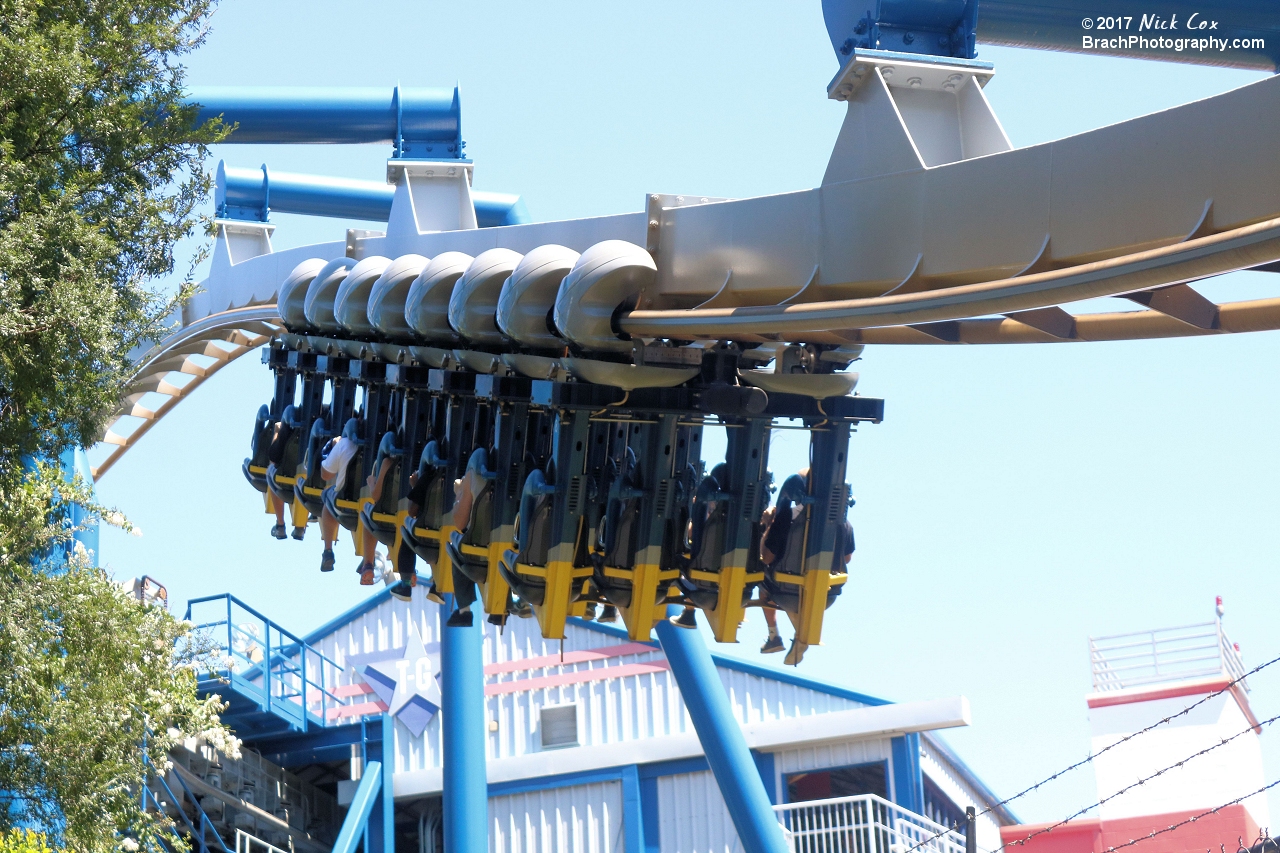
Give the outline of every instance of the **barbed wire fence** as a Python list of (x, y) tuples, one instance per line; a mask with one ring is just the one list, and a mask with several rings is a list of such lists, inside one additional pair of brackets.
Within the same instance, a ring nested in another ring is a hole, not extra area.
[[(1177, 712), (1167, 716), (1138, 731), (1132, 733), (1077, 762), (996, 803), (988, 806), (975, 814), (974, 820), (989, 814), (1039, 789), (1045, 785), (1079, 768), (1091, 763), (1100, 756), (1122, 745), (1186, 715), (1195, 709), (1230, 691), (1249, 677), (1280, 662), (1280, 657), (1275, 657), (1249, 670), (1217, 690), (1208, 694)], [(1116, 796), (1181, 766), (1192, 759), (1211, 751), (1253, 730), (1251, 725), (1248, 729), (1159, 771), (1045, 829), (1040, 830), (1020, 840), (1003, 844), (991, 853), (999, 853), (1009, 847), (1023, 845), (1032, 838), (1058, 828)], [(1131, 846), (1143, 840), (1169, 832), (1280, 785), (1279, 779), (1258, 790), (1144, 837), (1110, 849), (1105, 853)], [(902, 853), (911, 853), (928, 846), (957, 827), (952, 827), (933, 834), (905, 849)], [(1258, 727), (1280, 720), (1279, 714)]]

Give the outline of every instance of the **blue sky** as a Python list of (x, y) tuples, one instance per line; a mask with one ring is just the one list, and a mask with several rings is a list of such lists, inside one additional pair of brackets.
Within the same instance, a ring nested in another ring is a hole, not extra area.
[[(871, 347), (860, 364), (862, 393), (886, 398), (886, 422), (859, 430), (851, 454), (858, 549), (846, 592), (828, 616), (824, 647), (812, 649), (800, 671), (897, 701), (968, 695), (975, 723), (946, 737), (996, 792), (1007, 795), (1087, 755), (1088, 637), (1209, 620), (1215, 594), (1227, 599), (1227, 628), (1251, 667), (1280, 654), (1280, 630), (1273, 615), (1278, 543), (1280, 382), (1275, 369), (1280, 337), (1266, 333), (1171, 341), (1007, 347)], [(688, 2), (258, 3), (223, 0), (206, 46), (189, 59), (189, 84), (461, 86), (464, 133), (479, 189), (520, 193), (537, 221), (636, 211), (649, 191), (743, 198), (818, 185), (844, 110), (824, 94), (836, 66), (817, 2)], [(230, 591), (296, 631), (310, 628), (363, 598), (345, 542), (334, 574), (318, 574), (320, 543), (313, 527), (304, 543), (272, 541), (260, 499), (239, 474), (256, 408), (271, 395), (270, 376), (254, 354), (227, 367), (160, 423), (102, 479), (98, 494), (140, 526), (141, 538), (104, 530), (101, 560), (121, 578), (150, 573), (169, 585), (172, 601)], [(1262, 78), (1255, 73), (981, 46), (998, 71), (986, 92), (1015, 146), (1034, 144), (1203, 98)], [(379, 180), (389, 146), (227, 146), (209, 161)], [(1056, 820), (1093, 801), (1093, 777), (1087, 766), (1015, 805), (1024, 821)], [(277, 249), (337, 239), (358, 223), (275, 215)], [(1273, 294), (1279, 278), (1243, 272), (1201, 286), (1212, 298), (1231, 299)], [(1279, 665), (1254, 678), (1252, 700), (1259, 718), (1280, 713)], [(799, 433), (780, 437), (772, 466), (779, 479), (804, 464)], [(778, 666), (780, 656), (759, 657), (764, 623), (754, 615), (740, 645), (719, 650)], [(1280, 774), (1280, 746), (1263, 735), (1268, 780)]]

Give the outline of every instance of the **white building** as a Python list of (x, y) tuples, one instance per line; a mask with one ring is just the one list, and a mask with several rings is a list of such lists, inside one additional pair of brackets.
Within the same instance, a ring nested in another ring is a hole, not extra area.
[[(484, 645), (490, 850), (496, 851), (653, 851), (684, 853), (742, 849), (670, 669), (657, 643), (632, 643), (619, 628), (573, 619), (563, 642), (543, 640), (533, 620), (512, 619), (503, 631), (486, 624)], [(998, 801), (933, 731), (969, 723), (968, 703), (961, 697), (896, 704), (777, 669), (716, 655), (712, 656), (772, 802), (782, 807), (782, 823), (799, 828), (805, 817), (786, 814), (788, 804), (872, 794), (943, 825), (964, 827), (966, 806), (985, 812)], [(439, 822), (442, 781), (441, 719), (432, 703), (443, 609), (416, 595), (412, 603), (397, 601), (383, 591), (307, 636), (310, 726), (307, 732), (252, 729), (263, 721), (261, 696), (228, 716), (248, 745), (321, 789), (332, 785), (345, 806), (355, 786), (345, 745), (333, 746), (337, 732), (375, 729), (384, 711), (392, 713), (392, 769), (398, 846), (417, 842), (421, 851), (440, 850)], [(998, 807), (977, 820), (978, 847), (989, 851), (1000, 845), (1000, 827), (1015, 820)], [(275, 715), (298, 711), (287, 690), (272, 687)], [(260, 669), (245, 670), (248, 686), (232, 684), (248, 696), (263, 684)], [(396, 692), (392, 681), (416, 682), (420, 689)], [(228, 622), (243, 630), (245, 615), (232, 615)]]

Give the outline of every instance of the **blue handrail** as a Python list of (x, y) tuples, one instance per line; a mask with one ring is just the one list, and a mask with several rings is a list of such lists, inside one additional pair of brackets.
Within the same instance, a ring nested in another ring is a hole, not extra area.
[[(162, 774), (157, 769), (146, 753), (144, 740), (143, 760), (144, 766), (150, 768), (150, 774), (158, 783), (164, 793), (174, 805), (199, 853), (209, 853), (210, 846), (207, 841), (207, 835), (211, 832), (217, 843), (215, 849), (221, 853), (232, 853), (190, 789), (180, 775), (174, 774), (184, 792), (186, 798), (195, 808), (199, 822), (199, 827), (193, 824), (184, 810), (176, 806), (177, 798)], [(154, 805), (158, 811), (163, 811), (163, 805), (149, 785), (144, 783), (142, 787), (142, 805), (145, 810), (148, 804)], [(175, 825), (171, 825), (170, 829), (177, 838), (182, 838)]]
[[(219, 650), (226, 655), (226, 670), (218, 669), (236, 690), (255, 700), (264, 711), (275, 714), (305, 732), (312, 723), (327, 725), (330, 707), (345, 703), (328, 688), (326, 668), (342, 669), (338, 663), (229, 593), (189, 600), (185, 618), (189, 620), (197, 605), (215, 603), (225, 605), (225, 611), (221, 619), (199, 622), (195, 630), (226, 630), (225, 642), (219, 641)], [(240, 612), (262, 624), (265, 636), (247, 631), (236, 622)], [(256, 660), (236, 645), (237, 641), (247, 641), (251, 644), (262, 643), (263, 654)], [(310, 712), (309, 703), (317, 692), (319, 696), (319, 717)], [(307, 656), (314, 656), (317, 664), (308, 666)]]

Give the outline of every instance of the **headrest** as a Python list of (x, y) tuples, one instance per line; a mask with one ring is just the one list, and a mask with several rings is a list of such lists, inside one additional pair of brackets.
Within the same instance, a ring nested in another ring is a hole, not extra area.
[(281, 421), (292, 428), (296, 428), (301, 425), (296, 408), (292, 405), (287, 405), (283, 411), (281, 417)]
[(399, 455), (400, 451), (396, 444), (396, 437), (395, 433), (389, 431), (383, 435), (379, 443), (378, 452), (378, 457), (381, 458), (391, 456)]
[(469, 458), (466, 471), (469, 474), (473, 472), (484, 478), (488, 479), (492, 477), (494, 473), (487, 470), (487, 450), (484, 448), (478, 448), (474, 450)]
[(353, 416), (347, 420), (343, 428), (341, 435), (349, 440), (354, 442), (359, 440), (359, 420)]
[(777, 504), (778, 508), (790, 508), (793, 503), (803, 503), (807, 495), (807, 479), (799, 474), (793, 474), (786, 479), (778, 493)]
[(420, 459), (418, 470), (420, 475), (424, 475), (429, 467), (440, 467), (444, 461), (439, 455), (439, 449), (437, 441), (432, 438), (424, 447)]

